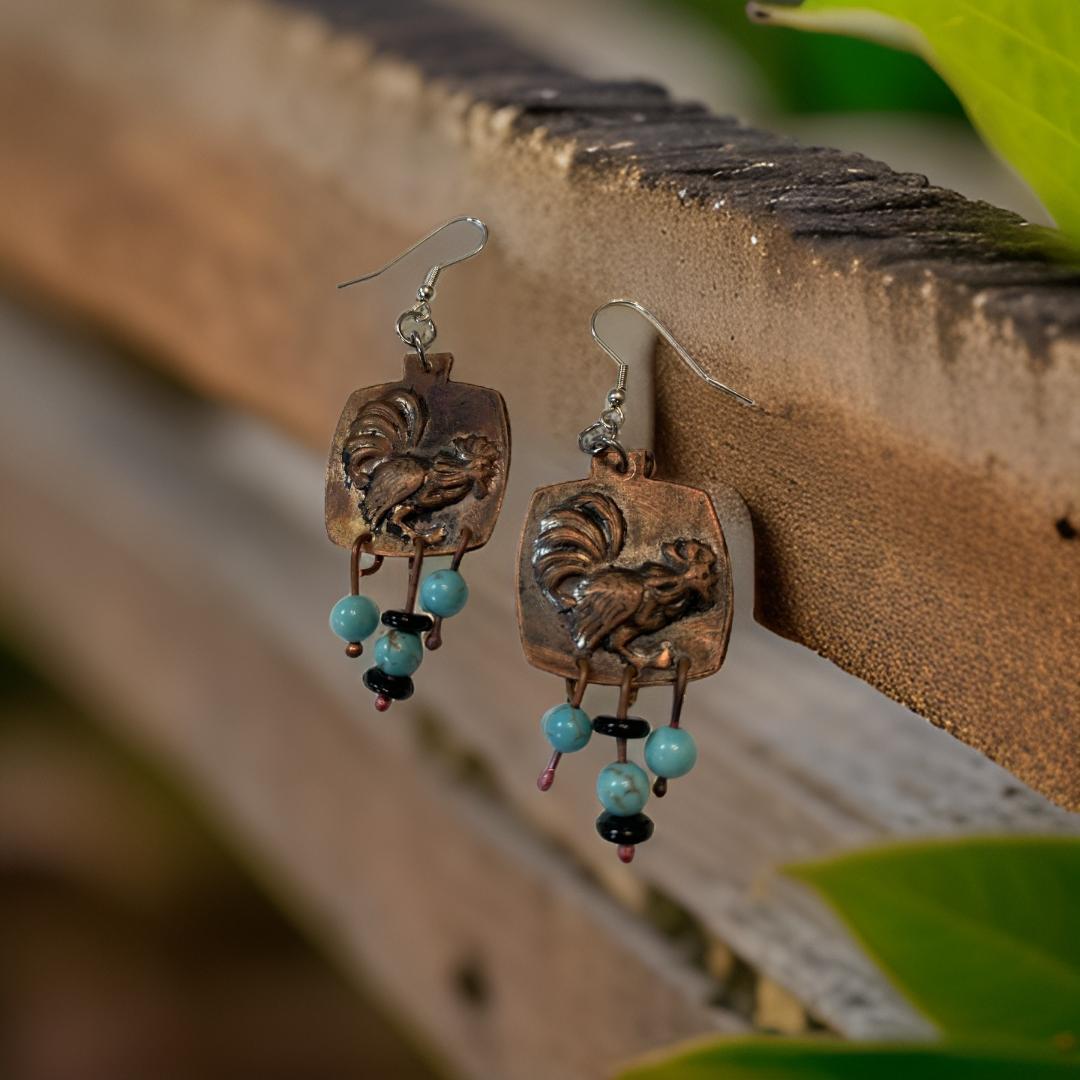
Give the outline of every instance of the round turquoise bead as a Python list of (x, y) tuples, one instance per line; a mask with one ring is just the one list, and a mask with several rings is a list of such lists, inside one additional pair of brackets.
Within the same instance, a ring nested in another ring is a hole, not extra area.
[(367, 596), (350, 594), (343, 597), (333, 606), (329, 619), (329, 624), (332, 631), (347, 642), (359, 642), (368, 638), (378, 626), (380, 617), (378, 606)]
[(555, 751), (562, 753), (569, 753), (577, 751), (585, 747), (589, 741), (592, 733), (591, 721), (584, 711), (564, 702), (549, 709), (543, 715), (541, 722), (543, 732)]
[(658, 776), (666, 778), (675, 778), (683, 776), (692, 769), (697, 759), (697, 750), (693, 737), (685, 729), (666, 726), (654, 730), (647, 739), (644, 750), (645, 760), (651, 770)]
[(650, 789), (648, 776), (642, 768), (631, 762), (614, 762), (602, 769), (597, 780), (597, 797), (606, 810), (617, 816), (629, 816), (639, 813), (647, 803)]
[(428, 575), (422, 583), (420, 595), (421, 605), (425, 611), (437, 617), (449, 618), (460, 612), (467, 602), (469, 591), (465, 580), (458, 571), (450, 569), (440, 569)]
[(374, 654), (376, 666), (388, 675), (399, 676), (409, 676), (415, 672), (423, 658), (423, 645), (418, 634), (392, 629), (382, 636), (375, 645)]

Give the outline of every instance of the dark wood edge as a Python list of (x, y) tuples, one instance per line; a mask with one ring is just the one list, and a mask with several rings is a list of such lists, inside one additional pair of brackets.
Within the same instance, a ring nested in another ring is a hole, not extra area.
[(1009, 320), (1035, 356), (1045, 355), (1050, 340), (1080, 339), (1080, 265), (1063, 258), (1055, 232), (1028, 224), (1018, 215), (930, 184), (925, 176), (897, 171), (864, 155), (800, 144), (796, 139), (743, 126), (734, 117), (716, 116), (702, 105), (674, 100), (662, 86), (648, 81), (598, 81), (572, 73), (534, 54), (491, 26), (460, 11), (421, 0), (275, 0), (283, 6), (319, 15), (336, 30), (359, 32), (376, 51), (411, 63), (430, 79), (441, 81), (492, 108), (515, 108), (514, 128), (523, 135), (542, 128), (549, 139), (576, 139), (575, 165), (616, 173), (632, 166), (644, 186), (673, 189), (683, 201), (770, 218), (795, 237), (826, 245), (826, 253), (847, 266), (856, 257), (864, 267), (902, 278), (935, 276), (980, 294), (980, 310), (990, 319)]

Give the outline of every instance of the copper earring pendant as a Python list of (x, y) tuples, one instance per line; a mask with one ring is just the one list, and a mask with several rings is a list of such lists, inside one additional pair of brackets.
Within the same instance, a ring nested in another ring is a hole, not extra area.
[[(585, 748), (594, 733), (615, 740), (614, 760), (600, 769), (596, 792), (603, 811), (595, 821), (599, 836), (615, 845), (621, 861), (631, 862), (637, 846), (652, 837), (653, 821), (643, 812), (651, 794), (663, 798), (671, 781), (687, 774), (696, 762), (696, 744), (681, 722), (687, 683), (713, 675), (724, 664), (734, 615), (732, 572), (725, 536), (710, 496), (703, 490), (657, 478), (652, 455), (645, 450), (625, 450), (617, 438), (623, 422), (627, 366), (596, 332), (595, 317), (610, 306), (630, 307), (646, 318), (708, 382), (752, 406), (752, 401), (707, 377), (656, 318), (634, 301), (612, 301), (593, 313), (593, 336), (619, 366), (619, 377), (600, 419), (581, 433), (578, 446), (593, 457), (588, 477), (539, 489), (533, 494), (522, 533), (518, 561), (518, 618), (524, 653), (531, 665), (565, 679), (566, 699), (545, 712), (540, 725), (552, 751), (536, 783), (542, 792), (551, 789), (562, 757)], [(630, 714), (641, 688), (670, 687), (672, 694), (667, 724), (653, 729), (646, 719)], [(590, 718), (581, 706), (588, 685), (619, 687), (615, 711)], [(655, 780), (631, 757), (631, 746), (640, 754)]]
[[(713, 675), (723, 664), (730, 634), (733, 606), (731, 568), (724, 536), (710, 497), (704, 491), (655, 478), (651, 454), (637, 449), (626, 454), (625, 466), (614, 451), (595, 455), (589, 477), (536, 490), (530, 505), (520, 545), (518, 607), (523, 648), (530, 664), (567, 680), (568, 704), (548, 711), (544, 725), (553, 752), (537, 784), (543, 791), (551, 787), (562, 755), (584, 747), (593, 732), (615, 739), (615, 760), (601, 771), (597, 792), (604, 810), (595, 823), (600, 836), (617, 845), (620, 858), (629, 863), (636, 846), (652, 836), (653, 821), (642, 811), (650, 793), (647, 773), (629, 758), (628, 744), (646, 742), (645, 760), (657, 770), (651, 793), (664, 796), (669, 780), (690, 770), (696, 752), (688, 733), (679, 733), (687, 682)], [(649, 722), (629, 714), (641, 687), (670, 686), (673, 692), (667, 728), (652, 731)], [(612, 715), (576, 716), (587, 685), (619, 686), (618, 704)]]
[[(479, 220), (466, 217), (439, 227), (419, 244), (456, 222), (467, 222), (481, 233), (474, 251), (431, 268), (417, 293), (417, 304), (397, 318), (397, 334), (409, 346), (400, 380), (355, 390), (348, 398), (333, 436), (326, 473), (325, 518), (328, 536), (334, 543), (350, 550), (350, 592), (331, 609), (330, 628), (346, 641), (346, 655), (355, 658), (363, 655), (363, 642), (381, 624), (387, 629), (374, 645), (374, 662), (362, 678), (380, 712), (413, 695), (413, 675), (427, 651), (442, 646), (442, 623), (462, 610), (469, 592), (460, 568), (464, 555), (488, 543), (502, 505), (510, 462), (510, 428), (504, 399), (495, 389), (451, 380), (452, 353), (426, 351), (436, 334), (429, 307), (438, 275), (447, 266), (481, 251), (488, 232)], [(409, 569), (402, 606), (380, 614), (370, 598), (360, 595), (360, 579), (377, 571), (385, 558), (408, 558)], [(452, 555), (450, 566), (422, 576), (426, 558)], [(361, 567), (363, 555), (373, 558), (372, 566)]]

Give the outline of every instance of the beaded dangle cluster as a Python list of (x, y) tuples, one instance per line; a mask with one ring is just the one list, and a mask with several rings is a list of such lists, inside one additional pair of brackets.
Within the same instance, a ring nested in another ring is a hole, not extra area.
[(692, 735), (679, 725), (690, 662), (685, 656), (678, 661), (672, 709), (668, 725), (651, 731), (648, 721), (627, 714), (636, 694), (636, 669), (628, 663), (624, 670), (616, 714), (590, 718), (580, 706), (589, 677), (589, 660), (579, 659), (580, 677), (568, 682), (568, 701), (545, 711), (540, 726), (553, 751), (536, 784), (542, 792), (551, 789), (557, 767), (563, 755), (585, 749), (594, 733), (615, 739), (616, 759), (601, 769), (597, 778), (596, 793), (603, 810), (595, 825), (600, 836), (617, 846), (618, 857), (627, 864), (633, 859), (636, 846), (652, 837), (654, 823), (643, 811), (650, 794), (649, 778), (643, 767), (628, 759), (628, 742), (644, 739), (644, 761), (655, 777), (650, 789), (659, 799), (667, 793), (668, 781), (686, 775), (697, 762), (697, 748)]
[[(460, 613), (466, 603), (469, 590), (459, 568), (466, 553), (487, 544), (499, 514), (509, 469), (510, 437), (506, 406), (500, 394), (491, 388), (455, 382), (450, 377), (453, 355), (428, 351), (437, 334), (430, 307), (439, 274), (448, 266), (479, 253), (486, 243), (487, 229), (477, 218), (458, 218), (439, 227), (410, 248), (410, 252), (453, 225), (474, 230), (478, 239), (468, 251), (433, 266), (417, 291), (415, 304), (395, 320), (396, 334), (412, 350), (404, 355), (401, 380), (355, 390), (346, 402), (331, 445), (326, 478), (326, 528), (331, 541), (350, 550), (350, 592), (331, 608), (330, 629), (346, 642), (345, 653), (352, 658), (363, 656), (364, 644), (380, 626), (386, 628), (373, 647), (374, 661), (362, 678), (379, 712), (414, 694), (413, 677), (426, 652), (442, 646), (443, 621)], [(373, 599), (360, 593), (361, 580), (379, 571), (386, 558), (408, 558), (409, 571), (403, 606), (380, 613)], [(422, 576), (426, 558), (450, 555), (450, 565)], [(380, 275), (409, 251), (377, 271), (343, 284), (348, 286)]]
[[(420, 581), (425, 549), (422, 538), (417, 538), (412, 556), (405, 602), (402, 608), (380, 612), (377, 603), (359, 592), (360, 578), (376, 573), (383, 563), (383, 556), (372, 556), (372, 564), (362, 568), (361, 560), (372, 540), (371, 533), (363, 533), (353, 544), (350, 560), (350, 591), (332, 607), (329, 620), (331, 630), (346, 642), (345, 652), (351, 659), (363, 656), (363, 643), (375, 633), (381, 623), (386, 629), (374, 646), (375, 664), (367, 669), (363, 678), (364, 685), (375, 694), (374, 708), (385, 712), (395, 700), (404, 700), (412, 696), (414, 689), (412, 677), (423, 659), (424, 649), (435, 650), (442, 645), (442, 622), (463, 610), (468, 598), (468, 587), (459, 569), (468, 544), (469, 530), (465, 528), (450, 567), (433, 571)], [(422, 613), (415, 610), (418, 597), (418, 585)]]

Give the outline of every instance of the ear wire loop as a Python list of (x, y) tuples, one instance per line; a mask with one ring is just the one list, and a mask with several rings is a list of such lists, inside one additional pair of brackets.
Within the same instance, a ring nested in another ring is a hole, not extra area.
[(581, 432), (578, 438), (579, 448), (594, 457), (611, 451), (618, 455), (617, 464), (618, 471), (625, 472), (628, 465), (627, 452), (619, 440), (619, 434), (625, 419), (624, 405), (627, 398), (626, 389), (629, 365), (598, 331), (597, 320), (601, 313), (613, 307), (628, 307), (646, 320), (674, 350), (685, 365), (710, 386), (731, 396), (746, 406), (757, 407), (755, 401), (709, 375), (663, 323), (638, 301), (620, 298), (611, 300), (596, 309), (590, 319), (590, 331), (595, 343), (616, 363), (618, 370), (616, 384), (607, 394), (607, 408), (602, 411), (599, 418)]
[(416, 294), (416, 303), (399, 315), (395, 322), (395, 330), (401, 341), (415, 350), (424, 370), (429, 371), (431, 366), (425, 353), (437, 336), (437, 328), (431, 316), (430, 303), (436, 295), (435, 285), (441, 273), (449, 267), (473, 257), (485, 248), (489, 235), (487, 226), (481, 219), (469, 216), (460, 216), (444, 223), (432, 230), (404, 251), (376, 270), (338, 284), (339, 290), (375, 279), (420, 247), (445, 230), (463, 222), (477, 231), (478, 238), (474, 246), (466, 251), (432, 266), (427, 272)]

